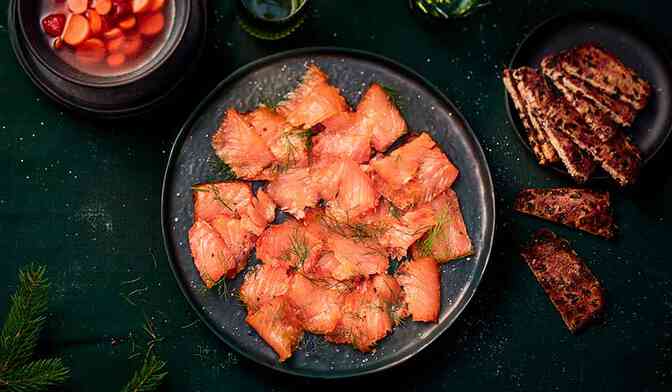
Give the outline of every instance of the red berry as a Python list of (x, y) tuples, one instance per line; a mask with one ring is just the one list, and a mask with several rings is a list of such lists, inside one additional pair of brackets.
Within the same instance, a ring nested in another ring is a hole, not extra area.
[(126, 16), (131, 15), (133, 10), (131, 2), (127, 0), (112, 0), (113, 5), (110, 14), (111, 19), (116, 21)]
[(43, 30), (50, 36), (54, 37), (58, 37), (62, 34), (66, 21), (66, 16), (62, 14), (51, 14), (42, 19), (42, 24)]

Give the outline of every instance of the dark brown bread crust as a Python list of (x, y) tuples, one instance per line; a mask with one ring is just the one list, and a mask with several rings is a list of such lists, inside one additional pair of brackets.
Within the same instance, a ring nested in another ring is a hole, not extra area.
[(620, 125), (627, 127), (631, 125), (636, 115), (636, 111), (629, 105), (619, 100), (613, 98), (589, 84), (577, 78), (566, 73), (560, 64), (560, 60), (567, 54), (559, 54), (561, 55), (548, 56), (542, 60), (541, 67), (544, 74), (552, 80), (554, 84), (563, 94), (568, 101), (589, 121), (593, 117), (593, 121), (606, 123), (605, 117)]
[(574, 48), (566, 52), (560, 60), (561, 65), (565, 72), (588, 83), (615, 98), (627, 103), (637, 110), (642, 110), (646, 105), (651, 92), (651, 85), (639, 77), (635, 71), (625, 65), (615, 56), (592, 42)]
[[(582, 183), (588, 180), (597, 165), (565, 134), (552, 124), (549, 111), (557, 100), (543, 78), (536, 70), (526, 67), (522, 67), (513, 71), (512, 76), (516, 83), (516, 87), (528, 108), (529, 113), (538, 119), (543, 130), (570, 174), (577, 182)], [(573, 115), (578, 122), (579, 114), (574, 111)]]
[(514, 210), (584, 231), (605, 238), (613, 238), (615, 231), (615, 226), (611, 208), (609, 193), (586, 189), (568, 188), (552, 188), (548, 189), (525, 189), (518, 194), (514, 204)]
[(522, 249), (521, 254), (537, 280), (544, 290), (553, 304), (560, 314), (568, 329), (574, 334), (598, 318), (603, 311), (604, 301), (603, 289), (595, 277), (585, 264), (569, 246), (567, 241), (558, 237), (548, 229), (541, 229), (535, 234), (531, 243)]
[(548, 140), (536, 119), (528, 117), (530, 116), (519, 93), (515, 87), (511, 74), (511, 70), (504, 69), (502, 79), (506, 89), (514, 104), (523, 125), (526, 130), (529, 143), (540, 165), (545, 165), (559, 161), (559, 158), (555, 150)]

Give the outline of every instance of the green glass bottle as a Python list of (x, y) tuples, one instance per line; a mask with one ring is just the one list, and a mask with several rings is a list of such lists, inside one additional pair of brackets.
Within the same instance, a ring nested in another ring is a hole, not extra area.
[(490, 2), (486, 0), (409, 0), (409, 4), (412, 9), (420, 13), (434, 18), (443, 19), (449, 19), (462, 18), (470, 15), (479, 9), (489, 4)]
[(238, 0), (238, 8), (237, 12), (238, 20), (242, 28), (254, 37), (267, 40), (276, 40), (288, 36), (298, 28), (305, 20), (307, 9), (307, 0)]

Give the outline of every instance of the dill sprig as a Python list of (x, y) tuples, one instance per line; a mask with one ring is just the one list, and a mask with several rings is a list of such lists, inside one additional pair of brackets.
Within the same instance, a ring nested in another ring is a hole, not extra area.
[(349, 238), (359, 242), (361, 242), (378, 239), (386, 232), (387, 228), (381, 225), (358, 222), (352, 222), (347, 218), (344, 220), (340, 220), (327, 214), (322, 214), (320, 218), (320, 222), (322, 226), (335, 233), (345, 238)]
[(209, 157), (208, 162), (210, 168), (216, 178), (221, 181), (231, 181), (237, 179), (236, 175), (232, 168), (224, 161), (217, 157)]
[(193, 186), (192, 189), (193, 191), (198, 192), (213, 193), (213, 199), (225, 208), (232, 212), (236, 212), (223, 197), (219, 189), (216, 185), (212, 184), (203, 185)]
[(433, 253), (433, 249), (435, 241), (441, 232), (443, 231), (444, 227), (448, 220), (449, 216), (447, 209), (443, 209), (438, 216), (436, 225), (427, 233), (425, 237), (420, 243), (419, 249), (422, 256), (431, 256)]
[(63, 383), (69, 377), (69, 370), (60, 359), (46, 359), (33, 361), (32, 357), (40, 334), (44, 326), (47, 311), (49, 283), (46, 277), (46, 267), (31, 264), (19, 271), (19, 285), (15, 293), (11, 298), (11, 304), (9, 313), (0, 334), (0, 390), (7, 390), (13, 392), (34, 392), (41, 391), (50, 386)]
[(159, 386), (168, 373), (165, 370), (166, 363), (154, 355), (148, 355), (145, 359), (142, 367), (136, 372), (128, 383), (122, 390), (122, 392), (148, 392), (155, 391)]
[(297, 259), (292, 270), (300, 270), (307, 259), (309, 255), (310, 250), (304, 233), (300, 233), (297, 227), (290, 237), (290, 247), (282, 254), (281, 258), (287, 262), (291, 262), (293, 258)]

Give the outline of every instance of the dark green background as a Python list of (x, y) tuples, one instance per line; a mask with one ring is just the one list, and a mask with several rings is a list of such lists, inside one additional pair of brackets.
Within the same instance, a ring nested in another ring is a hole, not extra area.
[[(61, 355), (72, 368), (73, 376), (65, 391), (117, 391), (141, 361), (133, 356), (145, 339), (141, 328), (147, 316), (164, 339), (157, 350), (168, 362), (169, 374), (164, 391), (231, 391), (360, 388), (402, 390), (535, 390), (614, 391), (670, 390), (672, 381), (672, 267), (669, 253), (672, 216), (667, 198), (672, 190), (669, 145), (648, 165), (638, 186), (630, 191), (613, 190), (615, 209), (620, 228), (619, 239), (608, 241), (556, 227), (558, 234), (568, 237), (609, 291), (606, 323), (572, 337), (517, 254), (518, 246), (544, 223), (512, 213), (509, 208), (516, 192), (523, 187), (563, 185), (565, 180), (538, 167), (517, 139), (505, 113), (500, 72), (530, 28), (551, 16), (574, 10), (605, 9), (624, 15), (663, 35), (663, 43), (672, 38), (669, 1), (528, 1), (494, 0), (492, 6), (465, 21), (447, 23), (440, 28), (426, 26), (410, 14), (405, 0), (313, 0), (310, 18), (302, 30), (282, 42), (263, 42), (248, 37), (237, 25), (232, 1), (212, 0), (208, 50), (197, 80), (174, 106), (140, 120), (115, 123), (89, 120), (63, 110), (44, 97), (21, 71), (10, 50), (5, 9), (0, 10), (0, 236), (1, 316), (7, 311), (5, 300), (15, 288), (17, 268), (33, 259), (48, 264), (52, 287), (51, 316), (40, 349), (42, 355)], [(495, 182), (498, 207), (496, 244), (484, 281), (465, 313), (440, 339), (408, 362), (382, 374), (336, 382), (301, 379), (272, 372), (234, 354), (198, 322), (175, 284), (163, 251), (160, 222), (160, 194), (163, 171), (174, 135), (195, 105), (222, 78), (245, 63), (282, 50), (319, 44), (370, 50), (406, 64), (434, 82), (459, 107), (479, 137), (488, 158)]]

